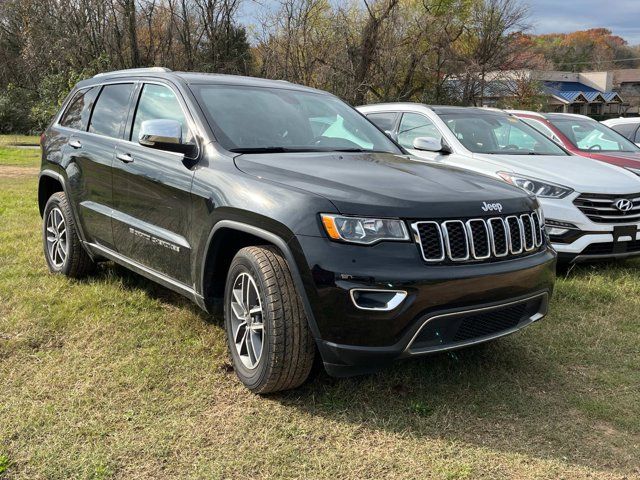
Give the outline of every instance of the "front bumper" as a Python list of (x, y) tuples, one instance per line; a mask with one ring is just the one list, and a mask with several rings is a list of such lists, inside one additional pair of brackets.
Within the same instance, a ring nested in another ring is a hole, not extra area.
[[(318, 332), (316, 340), (327, 370), (333, 375), (342, 376), (368, 372), (399, 358), (461, 347), (512, 333), (541, 318), (545, 314), (555, 278), (555, 252), (548, 247), (534, 254), (512, 260), (483, 263), (440, 266), (428, 265), (422, 260), (416, 244), (387, 242), (368, 247), (335, 243), (320, 237), (300, 237), (298, 242), (307, 264), (303, 270), (309, 273), (303, 280)], [(452, 336), (437, 344), (423, 344), (423, 348), (410, 348), (417, 334), (424, 325), (437, 319), (444, 324), (438, 331), (444, 332), (447, 326), (473, 311), (500, 307), (516, 302), (528, 301), (533, 298), (537, 302), (530, 312), (502, 329), (464, 340), (455, 339), (455, 332), (450, 332)], [(368, 288), (405, 291), (407, 295), (403, 302), (391, 311), (366, 311), (355, 307), (350, 291)]]
[(640, 223), (614, 224), (595, 223), (588, 218), (573, 204), (573, 200), (579, 194), (576, 193), (564, 199), (539, 199), (546, 219), (548, 223), (554, 221), (573, 224), (577, 229), (568, 232), (559, 237), (549, 237), (553, 247), (558, 253), (558, 259), (567, 262), (575, 262), (613, 258), (621, 258), (640, 255)]

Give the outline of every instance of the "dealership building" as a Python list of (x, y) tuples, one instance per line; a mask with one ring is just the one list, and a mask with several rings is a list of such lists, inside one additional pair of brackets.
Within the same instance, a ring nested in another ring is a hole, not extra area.
[(640, 103), (640, 69), (629, 69), (594, 72), (578, 72), (523, 70), (498, 72), (491, 72), (485, 76), (485, 85), (481, 97), (483, 106), (513, 107), (518, 106), (525, 95), (531, 96), (533, 91), (540, 99), (543, 109), (550, 112), (576, 113), (585, 115), (601, 117), (616, 117), (622, 115), (638, 115)]

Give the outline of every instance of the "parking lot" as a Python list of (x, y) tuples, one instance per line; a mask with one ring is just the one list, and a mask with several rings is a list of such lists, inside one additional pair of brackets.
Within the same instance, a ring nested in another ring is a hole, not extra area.
[(221, 318), (208, 317), (189, 301), (111, 263), (103, 264), (96, 275), (80, 282), (48, 274), (41, 252), (40, 227), (36, 198), (38, 151), (8, 147), (6, 138), (0, 141), (0, 375), (3, 381), (0, 408), (0, 479), (5, 469), (12, 478), (148, 478), (152, 477), (229, 478), (562, 478), (640, 478), (640, 260), (580, 267), (561, 272), (549, 316), (529, 329), (486, 346), (399, 363), (375, 375), (346, 379), (331, 379), (319, 369), (303, 387), (289, 392), (263, 397), (250, 394), (236, 379), (229, 362)]

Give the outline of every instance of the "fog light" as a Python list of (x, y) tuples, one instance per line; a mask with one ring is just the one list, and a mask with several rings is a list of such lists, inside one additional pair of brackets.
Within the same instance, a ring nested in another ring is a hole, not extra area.
[(559, 236), (563, 235), (569, 231), (569, 229), (557, 227), (555, 227), (547, 225), (545, 228), (548, 235), (551, 236)]
[(545, 222), (545, 230), (548, 236), (561, 236), (565, 234), (571, 230), (579, 230), (579, 228), (573, 224), (567, 222), (563, 222), (555, 220), (547, 219)]
[(390, 311), (398, 307), (407, 296), (407, 292), (402, 290), (363, 289), (352, 289), (349, 293), (354, 304), (358, 309), (365, 310)]

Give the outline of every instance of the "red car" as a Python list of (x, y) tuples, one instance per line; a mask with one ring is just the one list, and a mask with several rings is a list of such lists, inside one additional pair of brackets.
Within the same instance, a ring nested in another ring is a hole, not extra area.
[(588, 117), (582, 115), (563, 113), (541, 113), (525, 111), (510, 110), (509, 112), (548, 136), (571, 152), (575, 154), (623, 167), (631, 170), (640, 175), (640, 148), (623, 136), (612, 129)]

